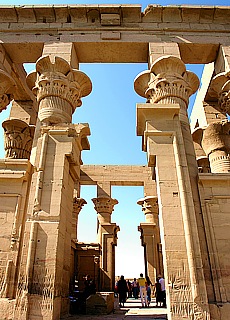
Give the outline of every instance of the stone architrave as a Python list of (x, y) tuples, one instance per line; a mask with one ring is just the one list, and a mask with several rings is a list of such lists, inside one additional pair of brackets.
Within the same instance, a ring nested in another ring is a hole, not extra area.
[(97, 232), (98, 236), (98, 241), (101, 247), (102, 251), (102, 256), (100, 260), (100, 266), (102, 271), (102, 275), (103, 279), (101, 281), (103, 290), (112, 290), (112, 292), (114, 288), (115, 276), (115, 247), (117, 244), (117, 232), (120, 230), (116, 223), (111, 223), (111, 214), (114, 209), (114, 205), (118, 204), (117, 200), (110, 197), (104, 196), (99, 196), (101, 197), (93, 198), (92, 200), (94, 204), (94, 209), (96, 210), (98, 219), (98, 228)]
[(37, 98), (39, 109), (38, 116), (41, 122), (46, 124), (71, 123), (72, 119), (72, 115), (77, 107), (80, 107), (82, 103), (80, 98), (87, 96), (92, 91), (92, 85), (90, 80), (86, 74), (79, 70), (71, 68), (68, 62), (62, 58), (57, 56), (54, 57), (54, 63), (52, 63), (49, 56), (44, 56), (39, 58), (36, 64), (36, 71), (30, 73), (27, 77), (27, 84)]
[(157, 197), (152, 196), (148, 196), (144, 198), (137, 201), (137, 205), (138, 204), (142, 206), (142, 211), (144, 212), (146, 221), (145, 223), (141, 223), (138, 229), (141, 233), (142, 246), (144, 246), (145, 250), (145, 264), (146, 274), (149, 276), (152, 283), (156, 283), (156, 278), (158, 274), (163, 274), (162, 263), (162, 256), (160, 251), (159, 253), (160, 243), (160, 234), (158, 216), (158, 201)]
[(31, 150), (33, 141), (34, 131), (34, 126), (30, 126), (25, 122), (19, 119), (10, 119), (5, 121), (4, 121), (2, 125), (4, 130), (4, 135), (5, 141), (4, 145), (5, 153), (5, 158), (20, 159), (29, 159), (30, 157)]
[(14, 80), (8, 73), (3, 70), (0, 70), (0, 112), (5, 109), (6, 109), (7, 106), (13, 98), (13, 94), (16, 86), (16, 84)]
[(84, 205), (88, 203), (82, 198), (73, 197), (73, 207), (72, 224), (72, 233), (71, 238), (76, 240), (77, 242), (77, 232), (78, 220), (78, 216)]
[(203, 263), (208, 270), (207, 261), (207, 249), (203, 229), (202, 220), (199, 216), (201, 211), (197, 185), (198, 168), (187, 114), (188, 98), (198, 89), (199, 81), (196, 75), (186, 70), (184, 63), (178, 57), (166, 56), (155, 61), (149, 70), (142, 73), (135, 79), (134, 86), (136, 92), (147, 99), (147, 104), (137, 104), (137, 134), (143, 136), (143, 150), (147, 152), (149, 166), (155, 167), (157, 190), (159, 202), (159, 217), (162, 230), (162, 240), (164, 267), (164, 273), (166, 281), (167, 303), (170, 309), (171, 320), (184, 318), (191, 319), (195, 314), (197, 318), (205, 320), (209, 317), (207, 290), (203, 271), (196, 272)]

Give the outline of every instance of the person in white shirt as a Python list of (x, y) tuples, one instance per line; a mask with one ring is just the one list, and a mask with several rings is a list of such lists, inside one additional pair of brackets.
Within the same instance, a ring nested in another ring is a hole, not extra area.
[(161, 293), (163, 305), (163, 307), (166, 307), (166, 295), (165, 284), (165, 280), (160, 274), (159, 277), (159, 282), (161, 285)]

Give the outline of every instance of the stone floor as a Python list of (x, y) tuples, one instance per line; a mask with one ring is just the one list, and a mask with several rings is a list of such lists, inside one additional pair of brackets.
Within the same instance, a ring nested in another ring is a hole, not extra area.
[(150, 320), (148, 319), (166, 320), (167, 318), (167, 309), (165, 308), (157, 308), (154, 299), (153, 300), (148, 308), (142, 308), (141, 305), (140, 299), (135, 300), (134, 298), (128, 298), (124, 306), (120, 308), (118, 303), (118, 299), (116, 297), (115, 300), (114, 306), (115, 308), (113, 313), (108, 315), (71, 315), (67, 318), (64, 319), (72, 320), (76, 320), (80, 319), (85, 320), (96, 320), (100, 319), (115, 320), (120, 320), (125, 319), (129, 320), (133, 319), (138, 320)]

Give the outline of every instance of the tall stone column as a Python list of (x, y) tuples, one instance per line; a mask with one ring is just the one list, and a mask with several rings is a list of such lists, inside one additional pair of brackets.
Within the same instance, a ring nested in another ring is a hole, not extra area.
[(144, 198), (137, 201), (137, 205), (138, 204), (142, 206), (142, 211), (144, 212), (146, 221), (145, 223), (141, 223), (138, 229), (141, 233), (142, 246), (144, 246), (145, 250), (145, 268), (146, 273), (150, 278), (152, 283), (156, 283), (156, 278), (158, 274), (163, 274), (162, 254), (160, 250), (161, 245), (160, 244), (160, 235), (158, 213), (158, 201), (157, 197), (149, 196)]
[(21, 258), (14, 318), (26, 320), (41, 319), (58, 319), (69, 311), (69, 289), (71, 266), (71, 246), (74, 185), (80, 178), (81, 151), (88, 147), (86, 142), (89, 131), (88, 124), (71, 124), (72, 114), (76, 107), (81, 105), (81, 98), (91, 92), (91, 81), (84, 73), (78, 70), (73, 70), (67, 62), (57, 56), (52, 63), (48, 56), (39, 59), (36, 64), (36, 71), (28, 75), (27, 81), (29, 86), (37, 98), (39, 110), (39, 119), (42, 123), (36, 147), (34, 164), (35, 170), (32, 179), (24, 236), (24, 245)]
[(102, 285), (101, 283), (102, 290), (109, 291), (114, 291), (115, 273), (115, 247), (117, 244), (117, 233), (120, 229), (116, 224), (111, 222), (111, 215), (115, 205), (119, 202), (118, 201), (109, 197), (103, 196), (99, 196), (101, 197), (93, 198), (92, 200), (94, 204), (98, 219), (98, 228), (97, 232), (98, 236), (98, 242), (101, 246), (102, 252), (102, 256), (100, 260), (100, 265), (102, 272)]
[(4, 70), (0, 70), (0, 112), (5, 109), (6, 109), (7, 106), (13, 98), (13, 93), (15, 89), (16, 85), (16, 84), (13, 78), (6, 72)]
[(186, 70), (184, 63), (178, 57), (164, 56), (153, 63), (150, 70), (144, 71), (136, 78), (134, 86), (137, 93), (147, 98), (147, 104), (137, 104), (137, 134), (143, 136), (143, 150), (147, 152), (149, 166), (155, 167), (156, 180), (159, 203), (159, 220), (161, 229), (164, 267), (167, 295), (167, 303), (170, 309), (170, 319), (194, 319), (194, 315), (200, 319), (209, 319), (208, 300), (204, 272), (209, 276), (210, 269), (205, 260), (207, 256), (207, 249), (203, 229), (197, 184), (196, 180), (198, 171), (193, 143), (190, 131), (187, 110), (189, 97), (198, 89), (199, 81), (196, 75)]

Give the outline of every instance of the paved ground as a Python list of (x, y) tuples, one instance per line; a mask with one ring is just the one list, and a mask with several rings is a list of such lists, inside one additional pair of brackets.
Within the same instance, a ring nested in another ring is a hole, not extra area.
[(85, 320), (96, 320), (100, 319), (113, 320), (120, 320), (124, 319), (129, 320), (133, 319), (138, 320), (151, 320), (149, 319), (166, 320), (167, 318), (167, 309), (165, 308), (157, 308), (154, 300), (151, 302), (150, 307), (146, 308), (141, 308), (141, 304), (140, 299), (136, 300), (133, 298), (129, 298), (126, 302), (124, 306), (120, 308), (118, 302), (117, 298), (115, 298), (114, 311), (114, 313), (107, 315), (72, 315), (64, 319), (72, 320), (76, 320), (80, 319)]

